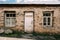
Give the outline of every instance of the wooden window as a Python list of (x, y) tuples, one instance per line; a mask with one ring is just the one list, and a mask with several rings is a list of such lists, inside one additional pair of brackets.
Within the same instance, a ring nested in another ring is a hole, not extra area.
[(15, 12), (7, 12), (9, 11), (5, 12), (5, 27), (14, 27), (16, 24), (16, 16)]
[(52, 12), (48, 11), (44, 11), (46, 12), (43, 12), (43, 24), (44, 28), (46, 26), (49, 27), (47, 26), (52, 26)]

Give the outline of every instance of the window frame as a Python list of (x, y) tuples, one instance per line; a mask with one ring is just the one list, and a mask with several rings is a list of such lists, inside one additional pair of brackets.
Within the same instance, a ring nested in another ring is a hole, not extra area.
[[(15, 27), (16, 25), (16, 12), (14, 11), (7, 11), (3, 12), (5, 13), (5, 27), (10, 27)], [(11, 22), (13, 21), (14, 18), (15, 22), (14, 26), (13, 25), (12, 22), (10, 25), (8, 26), (6, 25), (6, 21), (8, 18)], [(10, 15), (11, 13), (12, 15), (15, 14), (15, 17), (12, 16), (11, 18)], [(8, 13), (9, 15), (9, 17), (6, 16)], [(12, 21), (11, 21), (11, 20), (12, 20)]]
[(43, 22), (44, 20), (45, 17), (47, 21), (49, 17), (50, 19), (50, 24), (49, 26), (48, 24), (49, 22), (46, 23), (47, 25), (44, 25), (44, 21), (43, 24), (43, 27), (52, 27), (53, 23), (52, 25), (53, 21), (52, 23), (53, 17), (53, 11), (43, 11), (43, 14), (44, 15), (44, 13), (50, 13), (51, 16), (44, 16), (43, 15)]

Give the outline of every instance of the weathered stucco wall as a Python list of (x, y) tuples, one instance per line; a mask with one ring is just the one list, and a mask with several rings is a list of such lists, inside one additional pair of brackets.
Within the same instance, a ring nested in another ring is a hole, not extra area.
[[(0, 7), (0, 27), (1, 27), (5, 28), (4, 23), (4, 11), (16, 11), (16, 26), (14, 27), (12, 27), (12, 29), (22, 31), (24, 31), (24, 11), (33, 11), (34, 13), (34, 31), (37, 32), (41, 32), (39, 33), (44, 32), (59, 33), (60, 31), (60, 7), (50, 7), (46, 6), (44, 7), (38, 6), (40, 7), (36, 7), (30, 6), (32, 7)], [(48, 27), (44, 28), (42, 24), (43, 18), (43, 11), (54, 11), (53, 15), (54, 13), (53, 18), (53, 27), (49, 27), (48, 29)]]

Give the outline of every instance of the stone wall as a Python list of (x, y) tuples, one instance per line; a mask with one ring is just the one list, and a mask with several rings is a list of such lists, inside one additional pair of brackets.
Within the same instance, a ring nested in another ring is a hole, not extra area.
[[(37, 32), (41, 33), (44, 32), (56, 33), (60, 33), (60, 7), (47, 7), (49, 6), (41, 7), (42, 6), (37, 7), (29, 6), (31, 7), (24, 6), (26, 7), (0, 7), (0, 28), (3, 27), (5, 28), (4, 22), (5, 24), (4, 17), (5, 19), (4, 15), (4, 11), (16, 11), (16, 26), (14, 27), (12, 27), (12, 29), (22, 31), (24, 31), (24, 11), (33, 11), (34, 13), (34, 31)], [(53, 20), (53, 27), (49, 27), (48, 29), (48, 27), (44, 28), (42, 24), (43, 18), (43, 11), (54, 11)]]

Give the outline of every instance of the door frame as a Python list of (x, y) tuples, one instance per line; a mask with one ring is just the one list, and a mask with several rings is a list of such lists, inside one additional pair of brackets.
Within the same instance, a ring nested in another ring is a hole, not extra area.
[(32, 32), (36, 31), (35, 30), (35, 24), (34, 26), (35, 22), (34, 13), (34, 11), (24, 11), (24, 27), (23, 28), (25, 33), (25, 13), (27, 13), (32, 12), (33, 14), (33, 31)]

